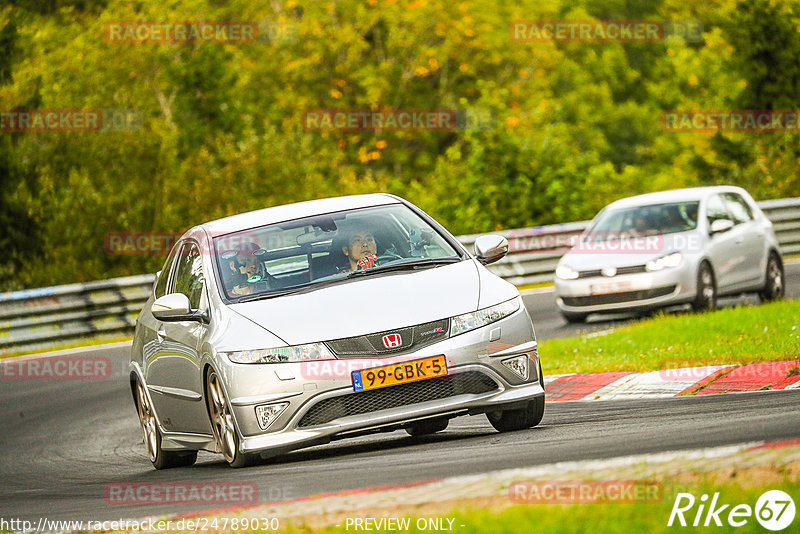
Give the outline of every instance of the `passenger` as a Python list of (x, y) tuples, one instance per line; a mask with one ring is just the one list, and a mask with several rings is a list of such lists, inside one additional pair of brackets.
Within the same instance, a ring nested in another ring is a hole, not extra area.
[(640, 210), (635, 213), (633, 224), (633, 236), (641, 236), (649, 234), (654, 232), (652, 225), (648, 222), (648, 218), (646, 214), (643, 210)]
[[(260, 248), (254, 243), (243, 243), (240, 247), (227, 252), (223, 257), (230, 255), (230, 258), (225, 260), (227, 271), (224, 276), (224, 280), (226, 280), (226, 288), (229, 294), (237, 296), (252, 294), (258, 288), (253, 284), (261, 281), (263, 277), (263, 273), (257, 257), (253, 254)], [(235, 255), (229, 254), (235, 251)]]
[(680, 232), (686, 230), (686, 224), (680, 213), (677, 205), (667, 205), (662, 213), (664, 222), (661, 228), (661, 233), (667, 233)]

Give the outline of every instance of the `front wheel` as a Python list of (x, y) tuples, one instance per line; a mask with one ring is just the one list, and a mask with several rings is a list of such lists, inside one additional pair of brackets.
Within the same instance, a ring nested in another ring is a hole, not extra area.
[(697, 290), (695, 299), (692, 304), (694, 311), (702, 311), (716, 308), (716, 299), (717, 291), (713, 272), (709, 264), (704, 261), (698, 270), (697, 279)]
[(496, 430), (500, 432), (506, 432), (531, 428), (539, 424), (542, 420), (545, 408), (545, 397), (541, 396), (529, 402), (527, 407), (524, 408), (492, 412), (486, 414), (489, 421)]
[(257, 455), (244, 453), (239, 450), (239, 440), (229, 402), (227, 401), (225, 392), (219, 377), (212, 369), (207, 376), (207, 406), (212, 425), (214, 436), (218, 446), (229, 465), (235, 468), (253, 465), (257, 459)]
[(162, 439), (155, 414), (141, 382), (136, 381), (136, 396), (137, 408), (144, 441), (147, 447), (149, 458), (156, 469), (164, 469), (176, 467), (191, 466), (196, 462), (198, 451), (166, 451), (162, 449)]
[(769, 257), (766, 272), (765, 284), (763, 288), (758, 294), (762, 302), (766, 302), (782, 298), (785, 292), (784, 277), (784, 272), (782, 264), (777, 254), (773, 251)]

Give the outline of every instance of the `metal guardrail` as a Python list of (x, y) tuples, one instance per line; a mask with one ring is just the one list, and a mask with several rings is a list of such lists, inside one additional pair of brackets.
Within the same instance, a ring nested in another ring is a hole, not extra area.
[[(25, 350), (34, 350), (64, 343), (65, 340), (102, 334), (127, 333), (132, 332), (137, 314), (150, 295), (154, 278), (153, 273), (114, 279), (10, 292), (0, 294), (0, 354)], [(517, 285), (551, 281), (557, 263), (572, 236), (578, 235), (586, 229), (589, 221), (576, 222), (496, 232), (509, 240), (510, 253), (502, 260), (488, 267), (492, 272)], [(783, 254), (800, 254), (800, 197), (759, 202), (760, 207), (772, 222)], [(478, 235), (459, 236), (459, 241), (471, 249)]]

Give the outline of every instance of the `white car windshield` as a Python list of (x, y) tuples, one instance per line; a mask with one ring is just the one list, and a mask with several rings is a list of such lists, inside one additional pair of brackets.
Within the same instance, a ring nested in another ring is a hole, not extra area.
[(225, 235), (214, 239), (214, 251), (224, 294), (229, 299), (239, 301), (282, 294), (346, 278), (367, 275), (387, 270), (420, 268), (462, 259), (460, 253), (441, 235), (421, 217), (405, 205), (390, 205), (321, 215), (274, 224)]
[(584, 236), (584, 241), (602, 241), (612, 238), (658, 235), (694, 230), (697, 226), (699, 201), (694, 201), (669, 203), (614, 209), (602, 212), (596, 221)]

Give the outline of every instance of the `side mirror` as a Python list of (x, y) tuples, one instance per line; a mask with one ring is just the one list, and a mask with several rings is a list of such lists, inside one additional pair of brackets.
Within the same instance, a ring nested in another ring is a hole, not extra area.
[(485, 265), (495, 262), (505, 257), (509, 250), (509, 245), (506, 238), (498, 235), (485, 235), (477, 238), (474, 245), (474, 250), (476, 258), (479, 262)]
[(153, 315), (157, 320), (165, 322), (196, 321), (208, 324), (208, 317), (203, 311), (191, 309), (190, 301), (187, 296), (181, 293), (172, 293), (163, 296), (155, 300), (150, 308)]
[(710, 234), (713, 235), (718, 233), (722, 233), (727, 231), (734, 227), (733, 221), (725, 219), (716, 219), (711, 225), (710, 230)]

